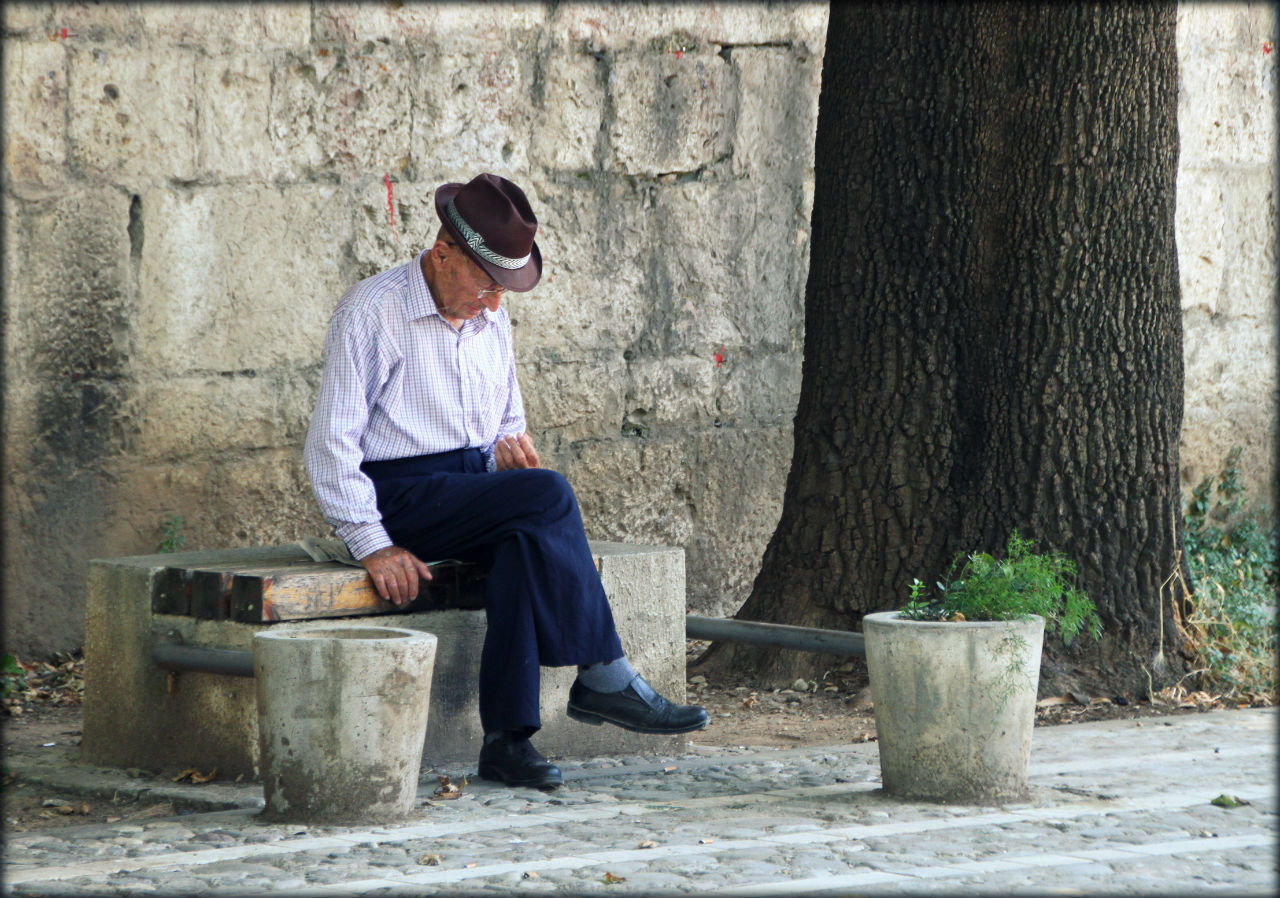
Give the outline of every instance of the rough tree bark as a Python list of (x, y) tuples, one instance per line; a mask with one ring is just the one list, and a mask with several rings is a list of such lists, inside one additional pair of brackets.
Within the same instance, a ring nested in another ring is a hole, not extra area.
[[(750, 596), (737, 618), (856, 629), (863, 614), (903, 605), (913, 576), (932, 583), (960, 550), (1001, 551), (1011, 528), (1077, 560), (1081, 584), (1097, 604), (1107, 630), (1102, 644), (1050, 645), (1041, 691), (1069, 686), (1146, 694), (1146, 669), (1159, 681), (1183, 668), (1176, 617), (1186, 600), (1175, 578), (1181, 549), (1178, 444), (1183, 397), (1181, 331), (1174, 233), (1177, 84), (1174, 4), (877, 4), (831, 8), (818, 113), (811, 261), (806, 297), (803, 379), (783, 511)], [(703, 658), (703, 670), (737, 671), (767, 683), (823, 671), (834, 659), (720, 643)]]

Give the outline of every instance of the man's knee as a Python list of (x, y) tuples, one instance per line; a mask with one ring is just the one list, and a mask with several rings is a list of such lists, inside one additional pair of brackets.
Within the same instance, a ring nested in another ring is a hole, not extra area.
[(522, 488), (545, 499), (549, 503), (556, 503), (565, 501), (576, 502), (572, 488), (565, 477), (558, 472), (550, 469), (536, 468), (538, 469), (525, 469), (520, 472)]

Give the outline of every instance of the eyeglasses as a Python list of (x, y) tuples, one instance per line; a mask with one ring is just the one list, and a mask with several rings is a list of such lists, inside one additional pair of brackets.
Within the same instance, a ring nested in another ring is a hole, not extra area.
[[(478, 298), (485, 298), (495, 296), (501, 296), (507, 289), (490, 278), (486, 277), (483, 280), (488, 282), (490, 286), (484, 289), (479, 290), (477, 294)], [(464, 257), (474, 270), (480, 268), (470, 256), (464, 253)], [(456, 242), (445, 240), (444, 243), (448, 246), (455, 248), (459, 246)], [(478, 284), (484, 282), (473, 276), (472, 280)]]

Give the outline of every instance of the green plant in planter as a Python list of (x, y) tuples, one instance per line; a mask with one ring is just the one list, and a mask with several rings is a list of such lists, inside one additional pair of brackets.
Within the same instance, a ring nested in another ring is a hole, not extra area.
[(930, 621), (994, 621), (1024, 619), (1036, 614), (1044, 619), (1046, 630), (1061, 637), (1068, 645), (1082, 632), (1088, 632), (1095, 640), (1101, 635), (1102, 625), (1092, 601), (1072, 584), (1076, 571), (1075, 563), (1060, 553), (1036, 554), (1032, 540), (1023, 538), (1016, 529), (1010, 535), (1005, 559), (999, 560), (986, 553), (957, 554), (943, 581), (930, 590), (917, 578), (912, 582), (910, 602), (899, 611), (901, 618)]

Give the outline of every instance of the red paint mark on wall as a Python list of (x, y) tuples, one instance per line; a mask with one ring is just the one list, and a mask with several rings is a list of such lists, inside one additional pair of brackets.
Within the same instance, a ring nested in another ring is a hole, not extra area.
[(399, 238), (395, 220), (394, 201), (393, 186), (388, 173), (384, 173), (384, 181), (387, 192), (387, 206), (389, 217), (390, 226), (397, 243), (399, 242)]
[(50, 34), (50, 40), (56, 40), (60, 39), (65, 40), (76, 35), (74, 33), (70, 32), (68, 28), (63, 27)]
[(1274, 47), (1273, 43), (1269, 40), (1263, 42), (1263, 50), (1264, 54), (1269, 54), (1273, 51)]
[(724, 349), (722, 346), (720, 350), (715, 353), (714, 358), (717, 369), (721, 366), (724, 360)]

